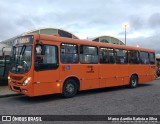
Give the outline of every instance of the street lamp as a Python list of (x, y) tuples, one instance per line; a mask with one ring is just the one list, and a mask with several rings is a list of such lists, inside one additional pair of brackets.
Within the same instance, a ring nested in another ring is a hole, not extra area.
[(126, 44), (126, 31), (129, 26), (129, 24), (128, 23), (124, 23), (123, 26), (125, 30), (125, 46)]

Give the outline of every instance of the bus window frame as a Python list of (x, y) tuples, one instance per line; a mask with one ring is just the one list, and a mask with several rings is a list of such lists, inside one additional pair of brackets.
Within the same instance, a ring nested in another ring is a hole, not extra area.
[[(154, 52), (148, 52), (149, 54), (149, 64), (151, 65), (155, 65), (156, 63), (156, 57)], [(154, 56), (154, 63), (151, 63), (150, 58), (150, 54), (153, 54)]]
[[(149, 56), (149, 51), (139, 51), (139, 54), (140, 64), (145, 65), (150, 65)], [(142, 63), (142, 61), (140, 55), (141, 52), (148, 53), (148, 63)]]
[(2, 76), (1, 74), (0, 77), (4, 77), (5, 73), (5, 57), (4, 56), (0, 56), (2, 61), (2, 65), (0, 65), (0, 69), (3, 70)]
[[(59, 52), (60, 50), (60, 57), (59, 55), (60, 59), (60, 62), (63, 64), (78, 64), (80, 61), (80, 57), (79, 59), (80, 55), (80, 52), (79, 45), (75, 43), (75, 44), (74, 43), (62, 42), (60, 45)], [(76, 45), (77, 49), (77, 53), (78, 61), (75, 63), (66, 63), (62, 62), (61, 57), (61, 48), (62, 44), (68, 44), (72, 45)]]
[[(43, 49), (45, 45), (48, 46), (54, 46), (56, 49), (57, 56), (56, 54), (57, 59), (57, 63), (54, 65), (55, 64), (41, 64), (41, 65), (38, 63), (37, 65), (39, 66), (36, 66), (36, 56), (37, 58), (36, 51), (36, 45), (41, 45), (39, 44), (35, 44), (34, 47), (35, 45), (34, 52), (34, 70), (37, 71), (42, 71), (53, 70), (57, 70), (59, 67), (59, 52), (58, 48), (60, 48), (56, 45), (46, 44), (41, 44), (43, 45)], [(39, 67), (43, 65), (45, 66), (46, 65), (53, 65), (53, 67), (51, 68), (47, 68), (49, 67), (45, 68), (41, 68)], [(44, 56), (46, 55), (41, 55)], [(54, 66), (55, 66), (55, 67), (54, 68)]]
[[(136, 65), (141, 64), (140, 59), (140, 51), (138, 50), (130, 50), (129, 48), (128, 53), (128, 64), (132, 65)], [(138, 54), (138, 63), (130, 63), (129, 52), (131, 51), (136, 51)]]
[[(103, 46), (99, 47), (99, 63), (102, 64), (108, 64), (113, 65), (111, 64), (116, 64), (115, 55), (115, 48), (109, 47), (101, 47)], [(100, 50), (101, 48), (112, 49), (113, 49), (113, 55), (114, 63), (101, 63), (100, 60), (100, 52), (101, 54)]]
[[(128, 49), (118, 48), (114, 48), (115, 56), (115, 64), (126, 65), (130, 64), (129, 63), (128, 56)], [(126, 62), (122, 63), (117, 63), (117, 54), (116, 49), (121, 50), (125, 50), (127, 54), (126, 58), (127, 62), (125, 63)]]
[[(4, 62), (2, 66), (0, 66), (0, 68), (4, 68), (3, 73), (4, 74), (0, 75), (0, 77), (5, 77), (6, 76), (6, 72), (9, 71), (6, 69), (10, 69), (9, 66), (11, 63), (11, 56), (7, 55), (3, 55), (5, 56), (0, 56), (1, 57), (3, 58)], [(9, 61), (7, 61), (7, 58), (9, 58)]]
[[(79, 46), (79, 63), (82, 64), (99, 64), (99, 47), (93, 45), (89, 45), (81, 44)], [(80, 54), (81, 56), (80, 51), (80, 47), (83, 46), (93, 47), (97, 48), (97, 54), (98, 58), (96, 59), (98, 59), (97, 63), (82, 63), (80, 60)]]

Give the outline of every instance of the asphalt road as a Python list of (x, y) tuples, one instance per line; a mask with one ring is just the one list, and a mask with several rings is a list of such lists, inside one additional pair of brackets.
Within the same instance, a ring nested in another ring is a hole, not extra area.
[(0, 115), (16, 115), (70, 115), (160, 115), (160, 80), (155, 80), (155, 81), (145, 84), (141, 85), (135, 89), (131, 89), (125, 86), (119, 87), (101, 89), (95, 90), (83, 91), (79, 93), (76, 97), (67, 99), (64, 98), (59, 95), (52, 95), (30, 98), (23, 95), (8, 97), (6, 97), (0, 98)]

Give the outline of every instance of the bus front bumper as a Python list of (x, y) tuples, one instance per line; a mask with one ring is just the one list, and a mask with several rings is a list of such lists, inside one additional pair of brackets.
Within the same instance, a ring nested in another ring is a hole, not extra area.
[(25, 86), (18, 86), (14, 84), (11, 82), (9, 83), (8, 84), (10, 89), (15, 92), (26, 95), (27, 96), (32, 96), (32, 93), (30, 89)]

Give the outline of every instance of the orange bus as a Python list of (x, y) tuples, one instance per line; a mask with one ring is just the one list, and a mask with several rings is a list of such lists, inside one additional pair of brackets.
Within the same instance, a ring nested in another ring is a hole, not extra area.
[(30, 96), (36, 96), (61, 93), (65, 97), (71, 97), (75, 96), (78, 91), (92, 89), (117, 86), (124, 85), (128, 85), (132, 88), (135, 88), (139, 84), (155, 80), (156, 76), (156, 66), (155, 51), (153, 50), (143, 48), (131, 47), (122, 45), (118, 45), (107, 43), (93, 42), (85, 40), (74, 39), (61, 37), (57, 36), (53, 36), (37, 34), (27, 35), (19, 37), (15, 40), (15, 44), (13, 48), (13, 55), (11, 69), (8, 77), (10, 89), (16, 92)]

